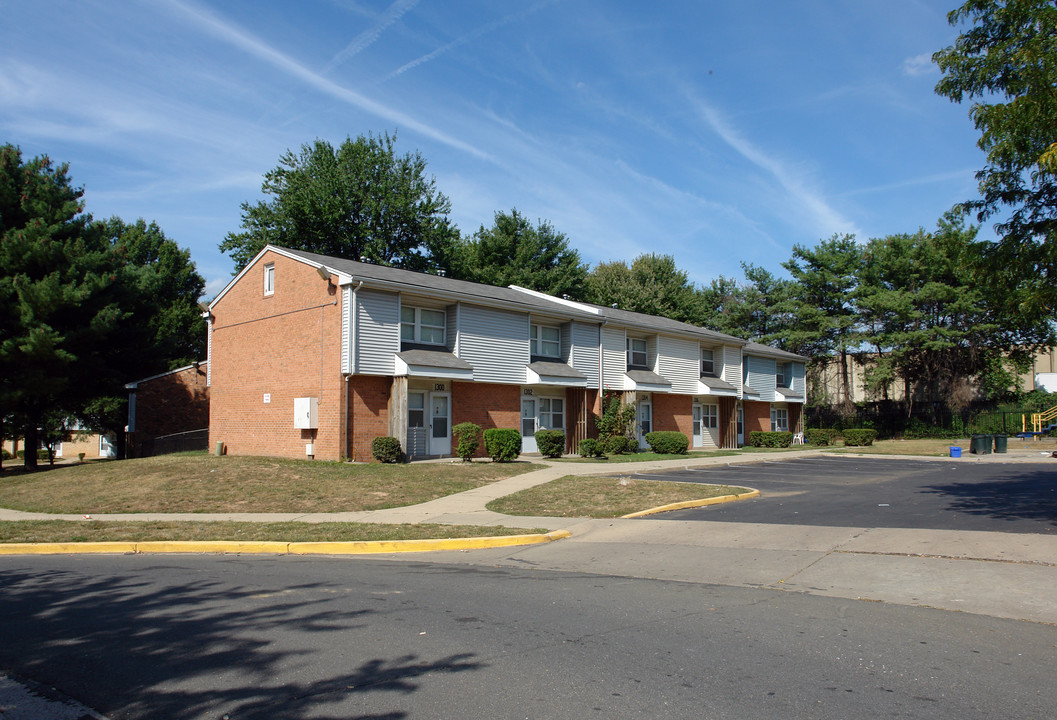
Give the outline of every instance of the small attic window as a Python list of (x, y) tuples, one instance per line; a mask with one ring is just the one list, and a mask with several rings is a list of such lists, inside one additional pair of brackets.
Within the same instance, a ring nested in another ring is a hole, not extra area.
[(274, 263), (269, 263), (264, 266), (264, 295), (269, 296), (274, 293), (275, 285), (275, 267)]

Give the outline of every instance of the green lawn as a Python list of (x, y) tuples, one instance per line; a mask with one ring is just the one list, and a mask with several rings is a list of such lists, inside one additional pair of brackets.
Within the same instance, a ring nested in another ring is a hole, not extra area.
[(90, 514), (159, 512), (167, 513), (334, 512), (368, 510), (413, 505), (480, 486), (542, 467), (526, 462), (494, 464), (485, 460), (471, 463), (357, 464), (241, 456), (216, 456), (204, 453), (184, 453), (140, 459), (46, 466), (34, 474), (6, 467), (0, 478), (0, 507), (37, 512)]

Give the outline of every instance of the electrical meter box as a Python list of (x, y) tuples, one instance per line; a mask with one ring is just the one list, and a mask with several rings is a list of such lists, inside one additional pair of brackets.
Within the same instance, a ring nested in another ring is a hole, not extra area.
[(294, 425), (295, 429), (318, 429), (318, 398), (312, 397), (294, 398)]

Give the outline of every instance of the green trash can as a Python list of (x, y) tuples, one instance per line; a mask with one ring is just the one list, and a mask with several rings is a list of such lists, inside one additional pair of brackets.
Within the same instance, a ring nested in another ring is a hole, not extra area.
[(989, 435), (974, 435), (971, 437), (970, 450), (971, 453), (980, 455), (985, 454), (990, 454), (992, 451), (992, 437)]
[(1007, 453), (1008, 441), (1008, 436), (1004, 434), (997, 434), (993, 436), (994, 440), (994, 453)]

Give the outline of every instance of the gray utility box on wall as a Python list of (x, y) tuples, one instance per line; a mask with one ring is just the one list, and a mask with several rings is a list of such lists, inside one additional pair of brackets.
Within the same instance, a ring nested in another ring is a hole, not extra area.
[(295, 429), (318, 429), (318, 398), (312, 397), (294, 398), (294, 425)]

